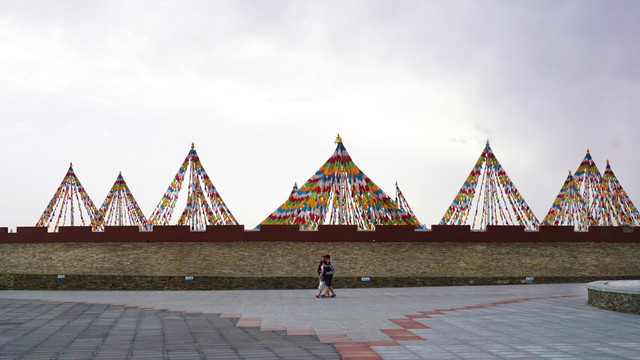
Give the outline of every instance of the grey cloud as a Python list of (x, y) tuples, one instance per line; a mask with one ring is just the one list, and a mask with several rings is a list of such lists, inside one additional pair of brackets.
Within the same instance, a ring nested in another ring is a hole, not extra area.
[[(330, 1), (316, 2), (282, 1), (109, 2), (99, 1), (53, 2), (0, 2), (0, 39), (5, 44), (16, 42), (24, 53), (3, 55), (13, 61), (0, 71), (0, 79), (11, 79), (0, 84), (0, 112), (9, 124), (22, 123), (28, 129), (19, 145), (7, 137), (12, 128), (2, 125), (2, 162), (13, 164), (19, 149), (33, 164), (16, 166), (15, 171), (37, 181), (7, 182), (16, 194), (32, 193), (35, 203), (21, 204), (21, 198), (10, 193), (0, 209), (1, 226), (31, 225), (52, 194), (69, 162), (77, 157), (79, 177), (98, 203), (121, 167), (146, 215), (150, 213), (194, 140), (209, 174), (237, 218), (252, 227), (284, 200), (293, 181), (304, 182), (331, 153), (335, 132), (340, 131), (356, 163), (388, 194), (397, 179), (406, 194), (421, 194), (409, 200), (423, 222), (437, 223), (489, 137), (497, 156), (540, 219), (544, 216), (570, 168), (574, 171), (589, 146), (601, 171), (608, 156), (633, 200), (640, 195), (640, 187), (631, 180), (640, 175), (634, 167), (640, 133), (636, 116), (640, 111), (640, 37), (640, 3), (628, 1), (494, 1)], [(65, 125), (73, 123), (77, 136), (63, 135)], [(264, 189), (254, 185), (260, 176), (266, 177)], [(97, 147), (97, 159), (86, 151)], [(283, 194), (263, 194), (281, 188)]]

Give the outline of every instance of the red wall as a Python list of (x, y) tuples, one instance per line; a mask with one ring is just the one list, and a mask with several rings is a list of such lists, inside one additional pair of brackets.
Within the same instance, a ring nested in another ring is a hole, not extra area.
[(63, 242), (239, 242), (243, 241), (326, 242), (631, 242), (640, 243), (640, 228), (600, 226), (590, 227), (588, 232), (577, 232), (570, 226), (543, 226), (537, 231), (525, 231), (524, 226), (488, 226), (486, 231), (472, 231), (468, 225), (457, 226), (447, 225), (433, 225), (430, 231), (415, 230), (410, 226), (377, 226), (375, 231), (359, 231), (355, 225), (320, 225), (317, 231), (300, 231), (296, 225), (263, 225), (260, 230), (246, 230), (242, 224), (235, 226), (208, 226), (205, 231), (191, 232), (188, 226), (156, 226), (150, 232), (140, 232), (136, 226), (106, 227), (104, 232), (92, 232), (90, 227), (61, 227), (57, 233), (48, 233), (44, 227), (18, 227), (16, 233), (9, 233), (6, 227), (0, 228), (0, 243), (40, 243)]

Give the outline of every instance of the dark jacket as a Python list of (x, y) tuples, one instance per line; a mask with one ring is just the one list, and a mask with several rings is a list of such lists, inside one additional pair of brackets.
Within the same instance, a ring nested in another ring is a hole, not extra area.
[(335, 272), (335, 268), (333, 264), (332, 263), (328, 263), (323, 265), (323, 270), (325, 275), (333, 275)]

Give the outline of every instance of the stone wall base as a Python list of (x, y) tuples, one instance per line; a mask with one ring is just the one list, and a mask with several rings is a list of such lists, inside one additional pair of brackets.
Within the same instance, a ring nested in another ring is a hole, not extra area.
[(634, 294), (614, 292), (610, 292), (588, 288), (588, 303), (593, 306), (604, 309), (628, 313), (640, 314), (640, 294)]
[[(317, 277), (232, 277), (194, 276), (191, 281), (182, 276), (103, 275), (66, 275), (61, 280), (57, 275), (35, 274), (0, 274), (0, 290), (237, 290), (260, 289), (315, 289), (317, 285)], [(572, 282), (590, 282), (598, 279), (594, 277), (576, 276), (574, 277), (544, 277), (536, 278), (532, 281), (526, 281), (524, 277), (371, 277), (367, 282), (358, 277), (335, 277), (334, 282), (334, 288), (373, 288), (396, 287), (440, 286), (490, 285), (567, 283)], [(638, 276), (605, 276), (606, 278), (623, 280), (638, 278)], [(591, 303), (592, 294), (589, 290), (589, 298)], [(635, 302), (640, 301), (640, 297), (636, 296)], [(596, 300), (598, 295), (594, 295)]]

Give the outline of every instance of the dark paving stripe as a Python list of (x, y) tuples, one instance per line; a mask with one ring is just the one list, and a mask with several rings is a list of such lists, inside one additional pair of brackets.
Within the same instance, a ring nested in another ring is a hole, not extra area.
[(314, 335), (287, 335), (285, 331), (262, 331), (257, 327), (237, 327), (238, 318), (221, 318), (216, 314), (188, 313), (116, 305), (0, 299), (0, 359), (201, 359), (342, 359), (333, 344), (323, 343)]

